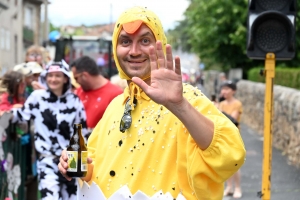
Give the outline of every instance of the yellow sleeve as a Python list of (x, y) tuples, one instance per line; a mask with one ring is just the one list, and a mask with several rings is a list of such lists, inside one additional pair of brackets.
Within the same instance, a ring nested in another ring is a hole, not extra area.
[(214, 122), (214, 135), (210, 146), (205, 150), (201, 150), (197, 145), (193, 138), (188, 133), (188, 138), (186, 148), (187, 172), (189, 179), (190, 186), (193, 188), (197, 196), (201, 199), (212, 199), (208, 196), (215, 196), (219, 194), (221, 199), (223, 192), (223, 185), (224, 181), (233, 175), (243, 164), (245, 160), (245, 147), (237, 127), (226, 117), (205, 97), (192, 103), (200, 112)]

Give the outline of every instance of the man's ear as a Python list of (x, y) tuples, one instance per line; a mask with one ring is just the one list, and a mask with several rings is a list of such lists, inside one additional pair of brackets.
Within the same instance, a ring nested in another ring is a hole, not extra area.
[(84, 71), (81, 73), (87, 77), (90, 77), (90, 74), (88, 72)]

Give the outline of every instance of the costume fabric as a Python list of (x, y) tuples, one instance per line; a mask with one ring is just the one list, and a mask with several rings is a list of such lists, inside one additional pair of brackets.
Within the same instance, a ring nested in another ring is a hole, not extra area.
[(70, 139), (73, 133), (73, 123), (81, 123), (83, 128), (82, 133), (85, 137), (87, 135), (86, 116), (83, 105), (78, 97), (71, 92), (71, 88), (70, 79), (68, 71), (68, 66), (65, 64), (60, 65), (50, 64), (42, 74), (40, 78), (43, 83), (46, 83), (46, 76), (49, 70), (53, 69), (64, 73), (69, 78), (67, 82), (64, 86), (65, 90), (61, 97), (56, 96), (50, 89), (42, 90), (35, 90), (27, 99), (22, 108), (18, 109), (13, 109), (13, 117), (12, 122), (21, 122), (33, 119), (35, 129), (34, 130), (34, 140), (38, 159), (37, 164), (39, 183), (39, 188), (43, 200), (56, 200), (60, 199), (64, 196), (69, 196), (63, 200), (73, 199), (76, 200), (76, 186), (75, 181), (69, 182), (62, 182), (58, 180), (62, 179), (57, 166), (59, 162), (59, 157), (63, 149), (66, 149), (69, 144)]
[(113, 84), (109, 81), (105, 84), (105, 85), (95, 90), (88, 91), (84, 91), (81, 87), (77, 89), (76, 93), (82, 102), (84, 106), (86, 112), (87, 118), (87, 124), (88, 128), (94, 128), (100, 120), (104, 114), (105, 110), (111, 101), (118, 95), (123, 93), (123, 90), (119, 87)]
[(125, 90), (124, 94), (117, 97), (111, 102), (101, 120), (95, 128), (88, 141), (88, 149), (89, 155), (93, 160), (94, 167), (91, 182), (95, 181), (107, 198), (108, 198), (122, 186), (127, 185), (133, 195), (139, 190), (149, 196), (153, 195), (157, 192), (161, 190), (165, 193), (169, 192), (175, 199), (181, 193), (186, 199), (217, 200), (222, 199), (223, 193), (223, 182), (232, 175), (243, 165), (245, 156), (245, 151), (242, 139), (236, 126), (228, 119), (197, 89), (189, 85), (185, 84), (183, 90), (184, 97), (201, 113), (214, 122), (214, 137), (209, 147), (205, 150), (200, 149), (180, 120), (169, 111), (165, 107), (154, 102), (144, 93), (140, 93), (135, 95), (137, 102), (135, 109), (131, 111), (132, 121), (130, 128), (123, 133), (119, 131), (119, 126), (123, 113), (125, 105), (124, 104), (130, 95), (128, 86)]
[[(150, 197), (160, 190), (164, 193), (169, 192), (175, 199), (180, 193), (187, 199), (216, 200), (222, 199), (224, 181), (235, 173), (244, 162), (245, 154), (245, 149), (237, 127), (218, 110), (200, 91), (189, 85), (183, 85), (183, 95), (198, 111), (214, 122), (214, 136), (209, 147), (204, 151), (200, 149), (180, 120), (163, 106), (152, 101), (135, 83), (131, 82), (124, 92), (124, 96), (118, 96), (111, 102), (102, 118), (93, 131), (88, 141), (88, 149), (89, 155), (93, 160), (94, 167), (90, 184), (94, 181), (101, 189), (104, 195), (108, 198), (122, 186), (127, 185), (133, 195), (139, 190)], [(145, 8), (135, 7), (123, 13), (116, 22), (113, 37), (113, 51), (116, 52), (119, 34), (122, 29), (123, 24), (140, 20), (150, 28), (156, 39), (161, 41), (165, 52), (166, 39), (160, 22), (157, 16)], [(125, 103), (130, 97), (132, 122), (131, 126), (123, 133), (119, 131), (120, 121), (124, 113)], [(123, 71), (118, 61), (116, 53), (113, 55), (121, 78), (131, 80)], [(133, 98), (137, 98), (137, 106), (133, 106)], [(140, 77), (145, 81), (148, 77)]]

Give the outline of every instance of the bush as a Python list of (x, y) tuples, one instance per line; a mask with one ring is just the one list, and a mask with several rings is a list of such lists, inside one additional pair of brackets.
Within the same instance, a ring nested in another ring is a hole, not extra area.
[[(275, 80), (274, 84), (288, 87), (298, 89), (300, 90), (300, 69), (292, 68), (275, 68)], [(265, 77), (260, 75), (260, 71), (265, 68), (263, 67), (259, 68), (253, 68), (248, 71), (248, 80), (256, 82), (260, 82), (264, 83), (265, 81)]]

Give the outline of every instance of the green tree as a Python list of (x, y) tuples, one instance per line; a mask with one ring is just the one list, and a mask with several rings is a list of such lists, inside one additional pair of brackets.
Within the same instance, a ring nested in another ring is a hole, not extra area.
[(192, 46), (191, 50), (199, 55), (204, 63), (205, 62), (207, 66), (218, 66), (224, 70), (228, 70), (229, 68), (244, 67), (247, 65), (249, 60), (246, 55), (246, 51), (245, 47), (246, 43), (246, 34), (247, 30), (246, 26), (247, 12), (247, 0), (236, 1), (232, 0), (223, 1), (215, 0), (192, 0), (190, 5), (185, 13), (186, 19), (190, 25), (188, 31), (189, 36), (188, 43)]
[(50, 22), (50, 32), (55, 31), (53, 30), (58, 30), (58, 32), (60, 28), (55, 26), (55, 25)]
[[(182, 47), (183, 49), (197, 54), (206, 65), (209, 68), (216, 67), (225, 71), (229, 70), (231, 68), (244, 68), (244, 75), (251, 68), (257, 66), (264, 66), (264, 60), (251, 60), (246, 56), (247, 28), (248, 0), (241, 0), (237, 1), (233, 0), (190, 0), (190, 4), (184, 14), (186, 18), (177, 25), (176, 28), (168, 33), (173, 36), (170, 37), (179, 38), (173, 42), (177, 43), (172, 46), (176, 47)], [(300, 60), (300, 52), (298, 52), (295, 59), (291, 61), (278, 61), (276, 65), (293, 67), (297, 66)], [(296, 35), (299, 35), (300, 25), (298, 21)], [(297, 37), (297, 47), (300, 43), (300, 39)], [(298, 13), (298, 19), (300, 15), (300, 10)], [(299, 6), (300, 0), (297, 0)]]
[(187, 41), (188, 41), (189, 33), (188, 34), (189, 26), (190, 26), (189, 21), (185, 20), (181, 20), (183, 21), (179, 21), (177, 26), (172, 30), (169, 30), (167, 33), (168, 43), (171, 44), (174, 49), (181, 49), (184, 51), (190, 52), (192, 47)]
[[(295, 58), (289, 61), (279, 61), (278, 64), (280, 67), (284, 67), (293, 68), (298, 67), (300, 62), (300, 51), (296, 51), (296, 53)], [(297, 50), (300, 46), (300, 39), (299, 34), (300, 36), (300, 11), (299, 8), (297, 14), (296, 19), (296, 35), (295, 33), (296, 39), (296, 48)], [(300, 5), (300, 0), (297, 0), (297, 2), (298, 8)]]

